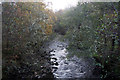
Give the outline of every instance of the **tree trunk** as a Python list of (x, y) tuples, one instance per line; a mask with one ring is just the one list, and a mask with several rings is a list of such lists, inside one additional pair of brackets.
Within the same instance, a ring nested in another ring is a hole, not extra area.
[(112, 41), (112, 47), (111, 51), (114, 51), (115, 42), (115, 38), (113, 38)]

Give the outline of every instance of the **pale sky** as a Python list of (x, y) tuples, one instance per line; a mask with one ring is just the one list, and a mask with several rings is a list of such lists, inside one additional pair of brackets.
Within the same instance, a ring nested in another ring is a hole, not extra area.
[(43, 0), (47, 3), (47, 2), (51, 2), (52, 3), (50, 8), (54, 9), (53, 10), (53, 11), (57, 11), (61, 9), (64, 9), (71, 6), (75, 6), (77, 4), (78, 0)]

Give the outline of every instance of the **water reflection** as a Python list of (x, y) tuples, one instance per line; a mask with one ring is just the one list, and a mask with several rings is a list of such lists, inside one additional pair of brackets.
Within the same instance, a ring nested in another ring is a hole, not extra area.
[[(53, 43), (48, 47), (53, 51), (49, 54), (53, 55), (51, 57), (52, 67), (53, 73), (56, 79), (57, 78), (80, 78), (86, 73), (82, 70), (83, 68), (82, 67), (83, 66), (86, 64), (83, 64), (81, 62), (81, 59), (80, 59), (75, 56), (73, 58), (69, 59), (66, 58), (66, 57), (68, 53), (66, 49), (67, 45), (68, 44), (58, 41), (53, 41)], [(81, 64), (83, 65), (81, 67)], [(84, 63), (83, 60), (82, 62)]]

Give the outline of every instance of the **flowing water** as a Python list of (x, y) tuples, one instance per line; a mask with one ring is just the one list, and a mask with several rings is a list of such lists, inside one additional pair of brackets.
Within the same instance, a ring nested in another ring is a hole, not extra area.
[[(61, 42), (57, 39), (56, 39), (52, 41), (49, 47), (51, 50), (50, 54), (51, 54), (52, 70), (53, 73), (55, 78), (82, 78), (91, 77), (92, 75), (92, 71), (91, 73), (92, 69), (92, 66), (88, 64), (92, 64), (90, 62), (86, 61), (82, 58), (79, 58), (75, 56), (71, 57), (73, 58), (68, 59), (66, 58), (67, 54), (69, 54), (66, 48), (67, 48), (67, 44), (63, 42)], [(91, 58), (89, 61), (91, 60), (92, 62)]]

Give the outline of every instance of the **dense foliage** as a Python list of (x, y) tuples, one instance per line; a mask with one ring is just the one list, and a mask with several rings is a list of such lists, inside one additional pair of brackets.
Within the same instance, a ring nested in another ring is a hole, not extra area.
[(63, 37), (64, 35), (63, 39), (68, 41), (68, 46), (67, 50), (69, 51), (68, 57), (75, 55), (79, 57), (90, 58), (94, 58), (95, 62), (95, 66), (96, 66), (93, 72), (93, 74), (99, 77), (104, 78), (120, 78), (120, 15), (119, 17), (120, 9), (120, 3), (106, 2), (107, 3), (100, 2), (102, 3), (91, 3), (93, 2), (86, 3), (82, 3), (78, 2), (78, 4), (76, 7), (72, 7), (64, 10), (61, 10), (55, 13), (48, 9), (47, 9), (46, 5), (42, 2), (33, 3), (23, 2), (19, 2), (15, 3), (9, 2), (10, 3), (4, 2), (6, 3), (2, 3), (2, 11), (3, 9), (2, 18), (2, 29), (3, 35), (2, 33), (3, 39), (2, 45), (3, 61), (3, 78), (40, 78), (53, 77), (50, 66), (51, 66), (50, 58), (50, 54), (46, 51), (45, 50), (46, 45), (44, 44), (49, 40), (47, 39), (52, 39), (56, 36), (57, 38), (56, 33), (61, 34)]
[[(118, 5), (120, 3), (77, 3), (79, 4), (75, 7), (72, 7), (72, 8), (57, 12), (56, 13), (57, 18), (58, 16), (58, 20), (57, 22), (55, 31), (61, 27), (61, 31), (62, 31), (66, 30), (65, 31), (64, 37), (69, 40), (69, 45), (68, 49), (70, 53), (72, 54), (68, 56), (76, 55), (79, 57), (92, 57), (95, 59), (96, 63), (96, 68), (94, 72), (96, 75), (100, 75), (101, 78), (111, 78), (120, 77), (120, 62), (119, 64), (120, 58), (120, 40), (120, 34), (119, 29), (120, 27), (118, 19), (118, 12), (119, 14)], [(64, 32), (60, 32), (62, 33)]]
[[(37, 76), (42, 77), (48, 76), (46, 72), (50, 73), (50, 64), (48, 63), (50, 60), (49, 54), (48, 53), (44, 51), (44, 49), (43, 45), (48, 38), (49, 36), (52, 32), (52, 28), (54, 23), (55, 17), (53, 12), (46, 8), (46, 5), (42, 2), (36, 2), (38, 3), (30, 2), (16, 2), (18, 3), (8, 2), (10, 3), (4, 2), (6, 3), (2, 3), (2, 9), (3, 11), (2, 16), (3, 41), (2, 45), (3, 59), (3, 78), (33, 78)], [(47, 69), (47, 72), (46, 71)], [(50, 77), (50, 74), (49, 75)]]

